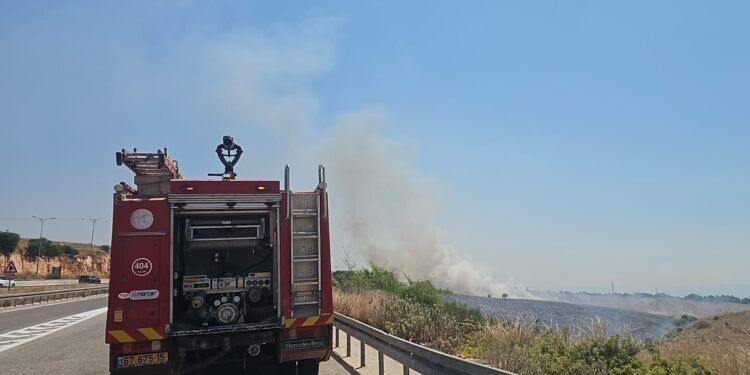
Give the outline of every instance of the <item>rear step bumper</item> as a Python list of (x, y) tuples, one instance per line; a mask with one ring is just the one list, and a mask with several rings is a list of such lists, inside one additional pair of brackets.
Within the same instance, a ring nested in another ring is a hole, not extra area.
[(216, 331), (218, 330), (205, 330), (181, 331), (170, 334), (170, 347), (177, 351), (188, 351), (205, 350), (219, 348), (248, 346), (254, 344), (272, 344), (276, 342), (277, 332), (281, 327), (275, 325), (273, 328), (259, 329), (231, 329)]

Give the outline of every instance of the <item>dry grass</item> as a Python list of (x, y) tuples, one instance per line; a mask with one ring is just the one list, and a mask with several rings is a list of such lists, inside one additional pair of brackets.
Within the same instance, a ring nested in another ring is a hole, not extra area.
[(445, 314), (437, 306), (426, 306), (406, 301), (383, 291), (375, 290), (367, 290), (344, 292), (334, 288), (334, 308), (338, 312), (383, 330), (388, 333), (407, 340), (453, 354), (459, 354), (468, 337), (475, 329)]
[(483, 359), (488, 365), (498, 368), (512, 370), (521, 373), (535, 375), (544, 373), (544, 365), (537, 356), (526, 354), (527, 349), (535, 346), (543, 332), (539, 326), (520, 319), (514, 321), (500, 322), (490, 325), (479, 335), (475, 338), (467, 352), (470, 356)]
[(688, 359), (692, 357), (699, 356), (705, 357), (718, 374), (739, 375), (750, 374), (750, 311), (719, 316), (714, 318), (708, 318), (697, 321), (689, 326), (670, 335), (656, 344), (656, 348), (663, 356), (673, 358)]
[(381, 309), (385, 306), (393, 302), (396, 298), (386, 292), (375, 290), (371, 291), (343, 292), (338, 289), (334, 289), (334, 309), (338, 312), (365, 323), (382, 329), (384, 323), (382, 316)]

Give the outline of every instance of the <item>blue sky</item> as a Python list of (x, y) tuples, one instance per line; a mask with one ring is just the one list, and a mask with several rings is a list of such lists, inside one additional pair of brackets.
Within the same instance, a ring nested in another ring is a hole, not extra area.
[[(356, 209), (380, 220), (397, 215), (391, 226), (366, 228), (393, 231), (419, 221), (418, 233), (440, 232), (439, 241), (499, 282), (513, 281), (533, 289), (607, 290), (612, 279), (620, 290), (750, 294), (750, 169), (748, 88), (750, 84), (749, 10), (745, 2), (495, 2), (330, 2), (275, 5), (264, 2), (163, 3), (54, 2), (0, 4), (0, 138), (0, 227), (36, 237), (39, 227), (30, 215), (59, 216), (44, 229), (50, 239), (87, 241), (91, 226), (79, 217), (110, 217), (112, 184), (131, 180), (129, 170), (115, 167), (113, 153), (123, 147), (168, 148), (189, 176), (198, 177), (220, 170), (211, 152), (222, 135), (229, 132), (249, 151), (238, 168), (242, 177), (279, 177), (284, 163), (293, 163), (296, 189), (314, 185), (314, 166), (319, 159), (329, 164), (333, 201), (336, 197), (336, 169), (339, 165), (340, 192), (337, 258), (343, 245), (360, 258), (369, 258), (347, 226), (358, 219), (350, 198), (357, 196), (345, 171), (343, 144), (355, 144), (343, 129), (353, 122), (368, 123), (360, 134), (376, 148), (370, 155), (396, 168), (398, 180), (366, 179), (370, 201), (405, 200), (397, 205)], [(96, 243), (107, 243), (110, 233), (104, 224), (96, 234)]]

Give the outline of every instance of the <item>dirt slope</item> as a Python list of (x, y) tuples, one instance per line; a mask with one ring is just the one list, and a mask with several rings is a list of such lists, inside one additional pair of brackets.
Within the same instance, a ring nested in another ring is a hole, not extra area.
[(695, 355), (700, 355), (709, 359), (719, 374), (750, 374), (750, 311), (744, 312), (727, 314), (698, 320), (684, 329), (677, 329), (658, 343), (657, 348), (663, 354), (670, 357), (685, 358)]

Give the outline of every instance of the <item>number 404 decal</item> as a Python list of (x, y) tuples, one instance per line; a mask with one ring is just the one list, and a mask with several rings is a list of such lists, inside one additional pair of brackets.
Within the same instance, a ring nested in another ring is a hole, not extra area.
[(131, 269), (133, 273), (137, 276), (147, 276), (151, 272), (152, 268), (152, 263), (149, 259), (145, 258), (137, 258), (132, 264)]

